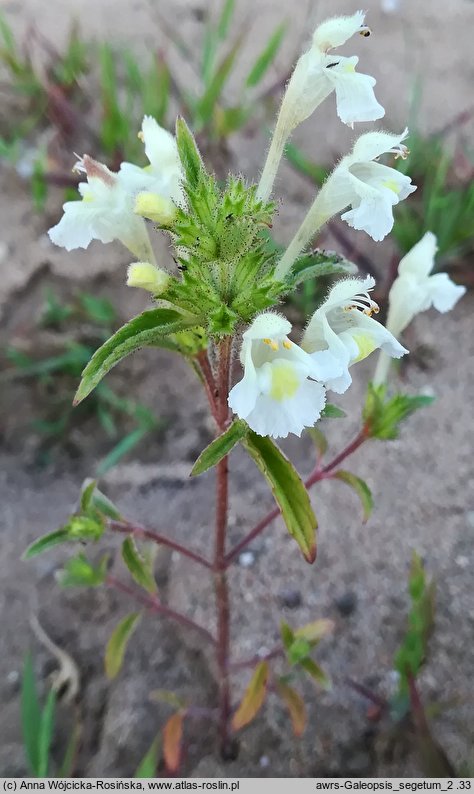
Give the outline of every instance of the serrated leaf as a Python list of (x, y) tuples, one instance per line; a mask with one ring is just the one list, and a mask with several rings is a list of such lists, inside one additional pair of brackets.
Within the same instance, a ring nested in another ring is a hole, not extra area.
[(21, 720), (23, 740), (27, 759), (30, 770), (35, 777), (38, 773), (39, 763), (39, 754), (38, 739), (40, 730), (41, 718), (41, 710), (37, 692), (35, 676), (31, 654), (29, 652), (25, 659), (22, 678), (21, 695)]
[(281, 23), (274, 31), (265, 47), (254, 63), (246, 79), (246, 87), (254, 87), (258, 85), (273, 62), (280, 47), (284, 37), (287, 27), (285, 23)]
[(358, 271), (356, 265), (335, 252), (316, 249), (316, 250), (299, 258), (286, 278), (286, 283), (289, 289), (293, 290), (300, 284), (310, 279), (339, 275), (355, 275)]
[(321, 413), (321, 418), (342, 418), (346, 417), (346, 413), (340, 408), (334, 404), (326, 403), (325, 407)]
[(290, 535), (296, 540), (306, 560), (311, 563), (316, 559), (316, 538), (317, 520), (312, 508), (308, 493), (298, 473), (291, 463), (269, 437), (258, 436), (251, 430), (243, 441), (244, 446), (270, 485), (274, 497), (280, 509)]
[(333, 621), (328, 619), (320, 619), (309, 623), (295, 630), (294, 635), (295, 638), (302, 638), (312, 644), (318, 642), (333, 631), (335, 625)]
[(247, 434), (249, 430), (248, 425), (242, 420), (235, 420), (225, 432), (208, 445), (199, 456), (195, 463), (191, 472), (191, 476), (198, 476), (214, 466), (232, 450), (236, 444), (240, 442)]
[(123, 326), (96, 351), (82, 373), (82, 379), (74, 399), (74, 405), (79, 404), (97, 385), (108, 372), (126, 356), (145, 346), (151, 346), (157, 338), (183, 330), (193, 324), (192, 320), (186, 319), (178, 312), (172, 309), (162, 308), (156, 308), (142, 313)]
[(307, 718), (306, 708), (303, 700), (300, 694), (292, 687), (281, 679), (276, 682), (276, 691), (287, 707), (291, 718), (294, 734), (298, 737), (302, 735), (306, 726)]
[(363, 509), (363, 518), (365, 524), (370, 516), (373, 509), (373, 499), (372, 494), (368, 486), (364, 480), (349, 472), (344, 470), (339, 470), (332, 475), (333, 478), (340, 480), (348, 485), (356, 492), (360, 499)]
[(156, 736), (147, 752), (140, 763), (135, 773), (134, 778), (137, 779), (144, 779), (156, 777), (159, 758), (159, 752), (161, 744), (161, 736)]
[(172, 773), (178, 772), (181, 758), (181, 746), (183, 730), (183, 724), (184, 716), (182, 712), (177, 712), (170, 717), (166, 723), (163, 730), (163, 754), (167, 770)]
[(205, 169), (196, 143), (193, 135), (183, 118), (178, 117), (176, 123), (176, 142), (181, 163), (188, 185), (194, 189), (205, 175)]
[(269, 671), (269, 666), (267, 662), (261, 661), (256, 667), (239, 706), (232, 719), (232, 727), (234, 731), (239, 730), (253, 721), (264, 702), (266, 696)]
[(121, 669), (125, 652), (129, 641), (141, 618), (141, 612), (136, 612), (128, 615), (120, 621), (114, 630), (106, 646), (105, 659), (105, 671), (108, 678), (111, 679), (115, 678)]
[(304, 669), (306, 673), (325, 690), (330, 690), (332, 686), (331, 680), (322, 668), (312, 659), (308, 657), (304, 659), (300, 662), (300, 666)]
[(133, 538), (129, 536), (124, 541), (122, 547), (122, 557), (125, 564), (136, 583), (151, 593), (157, 593), (157, 588), (156, 581), (150, 568), (140, 554)]
[(22, 560), (27, 560), (69, 540), (69, 530), (67, 526), (45, 535), (33, 542), (26, 550), (22, 556)]

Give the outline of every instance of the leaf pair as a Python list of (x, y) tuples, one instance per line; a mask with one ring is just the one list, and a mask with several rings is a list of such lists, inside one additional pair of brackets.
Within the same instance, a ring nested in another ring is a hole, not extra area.
[(243, 420), (235, 420), (227, 430), (210, 444), (200, 455), (191, 472), (193, 476), (203, 473), (215, 465), (232, 450), (240, 441), (268, 482), (289, 531), (298, 544), (308, 562), (314, 562), (316, 555), (316, 537), (317, 521), (311, 505), (308, 493), (295, 468), (270, 438), (259, 436), (252, 431)]

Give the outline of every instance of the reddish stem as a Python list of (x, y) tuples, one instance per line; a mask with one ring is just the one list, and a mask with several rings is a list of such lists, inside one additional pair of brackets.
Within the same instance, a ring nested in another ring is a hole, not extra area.
[(143, 594), (112, 576), (107, 576), (106, 581), (107, 585), (133, 598), (140, 603), (146, 608), (151, 611), (173, 620), (188, 628), (192, 628), (198, 632), (210, 642), (215, 644), (216, 640), (208, 630), (181, 613), (176, 611), (161, 603), (156, 596)]
[(123, 534), (128, 534), (140, 539), (148, 539), (160, 545), (163, 545), (187, 557), (197, 563), (207, 568), (212, 569), (212, 565), (207, 559), (167, 537), (154, 532), (134, 523), (123, 520), (109, 520), (108, 525), (111, 530)]
[(263, 661), (267, 661), (284, 656), (284, 650), (282, 646), (278, 646), (265, 655), (254, 655), (253, 657), (232, 663), (228, 666), (231, 670), (246, 669), (244, 668), (252, 667)]
[[(217, 662), (219, 673), (219, 726), (221, 753), (224, 758), (228, 756), (230, 751), (229, 718), (231, 711), (230, 683), (228, 674), (230, 645), (230, 609), (228, 584), (226, 574), (226, 540), (228, 513), (228, 457), (226, 455), (216, 466), (216, 514), (215, 525), (214, 578), (217, 613)], [(225, 430), (229, 417), (228, 398), (230, 373), (231, 337), (226, 337), (220, 344), (218, 350), (217, 402), (217, 434)]]
[(202, 380), (208, 399), (211, 412), (217, 424), (219, 424), (219, 420), (217, 404), (218, 390), (209, 360), (207, 351), (200, 351), (196, 357), (198, 363), (200, 368), (200, 372), (202, 376)]
[[(309, 488), (317, 482), (327, 478), (334, 469), (346, 458), (350, 455), (369, 438), (368, 429), (365, 425), (352, 442), (343, 449), (329, 464), (322, 468), (317, 466), (309, 476), (305, 482), (305, 487)], [(266, 529), (266, 528), (281, 512), (279, 507), (276, 507), (271, 511), (227, 554), (226, 559), (227, 567), (241, 552), (241, 551)]]

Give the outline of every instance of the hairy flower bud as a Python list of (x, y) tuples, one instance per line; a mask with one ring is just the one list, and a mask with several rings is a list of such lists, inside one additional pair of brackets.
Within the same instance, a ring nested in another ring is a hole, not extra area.
[(171, 280), (171, 276), (160, 268), (148, 262), (137, 262), (130, 265), (127, 272), (127, 286), (139, 288), (146, 290), (154, 295), (158, 295), (164, 292)]

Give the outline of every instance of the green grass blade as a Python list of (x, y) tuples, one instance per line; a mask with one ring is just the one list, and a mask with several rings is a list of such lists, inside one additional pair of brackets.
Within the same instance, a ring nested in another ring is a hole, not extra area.
[(250, 88), (256, 87), (261, 81), (272, 64), (281, 45), (286, 31), (286, 26), (283, 22), (275, 30), (271, 36), (267, 44), (253, 65), (246, 79), (246, 86)]

